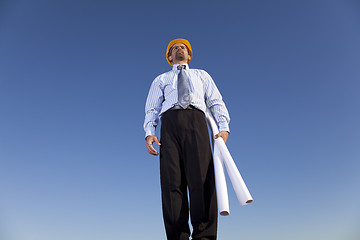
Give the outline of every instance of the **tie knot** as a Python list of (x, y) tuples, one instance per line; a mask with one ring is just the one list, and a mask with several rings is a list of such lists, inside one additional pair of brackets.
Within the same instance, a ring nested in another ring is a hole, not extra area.
[(186, 69), (186, 65), (178, 65), (177, 68), (178, 70), (185, 69)]

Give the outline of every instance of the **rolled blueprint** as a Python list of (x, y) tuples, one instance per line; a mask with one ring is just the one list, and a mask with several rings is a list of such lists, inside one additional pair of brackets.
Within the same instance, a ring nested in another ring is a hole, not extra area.
[[(230, 179), (237, 197), (240, 205), (246, 205), (252, 202), (253, 198), (249, 192), (233, 159), (222, 138), (213, 139), (213, 154), (215, 174), (216, 189), (217, 193), (218, 207), (220, 214), (225, 216), (230, 214), (229, 205), (227, 189), (224, 171), (224, 166), (225, 166)], [(212, 131), (212, 135), (215, 136), (219, 131), (214, 119), (213, 118), (211, 112), (207, 109), (206, 117), (210, 126)]]
[(218, 144), (219, 146), (221, 157), (225, 166), (230, 179), (239, 202), (242, 205), (247, 205), (247, 204), (252, 202), (253, 200), (243, 179), (239, 171), (224, 142), (222, 138), (217, 138), (219, 139), (215, 139), (215, 141), (214, 145)]
[(217, 198), (218, 208), (220, 215), (225, 216), (229, 215), (230, 214), (229, 205), (228, 195), (226, 182), (225, 175), (224, 166), (221, 157), (219, 146), (218, 144), (214, 144), (213, 146), (213, 150), (214, 152), (213, 157), (215, 176), (215, 182), (216, 186)]

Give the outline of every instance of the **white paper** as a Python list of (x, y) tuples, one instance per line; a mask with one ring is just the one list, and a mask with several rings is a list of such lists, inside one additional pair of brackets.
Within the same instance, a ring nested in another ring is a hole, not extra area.
[[(225, 166), (230, 179), (237, 197), (240, 205), (246, 205), (252, 202), (253, 198), (248, 190), (234, 161), (222, 138), (213, 139), (213, 154), (215, 174), (216, 189), (217, 193), (218, 207), (220, 215), (226, 216), (230, 214), (229, 208), (229, 204), (227, 188), (225, 177), (224, 165)], [(206, 117), (211, 128), (214, 137), (219, 131), (214, 119), (213, 118), (211, 112), (207, 109)]]
[(215, 176), (215, 181), (217, 194), (217, 198), (218, 208), (220, 215), (225, 216), (229, 215), (230, 214), (229, 205), (228, 195), (226, 181), (225, 176), (225, 172), (219, 149), (219, 145), (217, 144), (213, 146), (213, 150), (214, 152), (213, 157)]
[(252, 196), (251, 196), (245, 183), (242, 178), (240, 173), (224, 142), (222, 138), (219, 138), (215, 140), (215, 145), (218, 144), (220, 150), (221, 158), (223, 161), (230, 179), (239, 202), (242, 205), (246, 205), (251, 202), (253, 201)]

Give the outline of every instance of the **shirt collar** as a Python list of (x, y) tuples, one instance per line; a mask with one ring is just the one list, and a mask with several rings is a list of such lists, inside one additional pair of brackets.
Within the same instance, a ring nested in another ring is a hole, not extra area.
[[(178, 66), (181, 64), (174, 64), (172, 70), (178, 70), (177, 67)], [(188, 64), (182, 64), (180, 65), (184, 65), (187, 67), (184, 69), (188, 70), (189, 68)]]

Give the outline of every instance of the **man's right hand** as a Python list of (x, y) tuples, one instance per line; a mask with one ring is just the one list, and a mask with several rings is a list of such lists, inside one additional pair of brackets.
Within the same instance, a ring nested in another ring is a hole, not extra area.
[(159, 147), (161, 144), (156, 136), (148, 135), (150, 136), (147, 136), (145, 140), (146, 140), (146, 147), (148, 152), (153, 155), (158, 155), (158, 153), (153, 146), (154, 141)]

